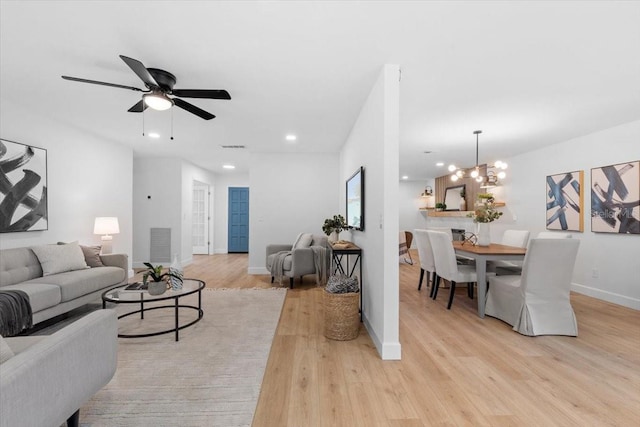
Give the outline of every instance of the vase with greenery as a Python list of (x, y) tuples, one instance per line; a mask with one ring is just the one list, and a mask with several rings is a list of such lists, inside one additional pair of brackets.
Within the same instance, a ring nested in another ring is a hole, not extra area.
[(183, 278), (169, 271), (163, 273), (163, 266), (161, 265), (154, 266), (150, 263), (146, 262), (143, 264), (148, 268), (143, 274), (143, 283), (147, 285), (148, 287), (149, 294), (154, 295), (159, 295), (164, 293), (167, 289), (167, 279), (173, 278), (182, 282)]
[(490, 228), (489, 224), (501, 217), (504, 214), (495, 208), (495, 202), (492, 194), (488, 193), (480, 193), (478, 196), (481, 201), (473, 213), (469, 214), (468, 216), (473, 218), (473, 221), (478, 224), (477, 227), (477, 245), (482, 246), (488, 246), (490, 243)]
[(330, 241), (335, 241), (339, 240), (339, 233), (344, 230), (348, 228), (345, 218), (342, 215), (338, 214), (330, 218), (325, 219), (324, 223), (322, 227), (323, 232), (328, 236)]
[(439, 202), (440, 203), (436, 203), (435, 206), (436, 211), (442, 211), (446, 209), (446, 204)]

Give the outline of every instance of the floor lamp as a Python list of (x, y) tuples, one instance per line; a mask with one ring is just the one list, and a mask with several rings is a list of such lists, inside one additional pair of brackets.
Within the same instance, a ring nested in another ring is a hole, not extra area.
[(102, 243), (101, 254), (108, 254), (112, 253), (112, 234), (119, 234), (119, 225), (117, 217), (96, 217), (94, 225), (94, 234), (102, 235), (101, 239)]

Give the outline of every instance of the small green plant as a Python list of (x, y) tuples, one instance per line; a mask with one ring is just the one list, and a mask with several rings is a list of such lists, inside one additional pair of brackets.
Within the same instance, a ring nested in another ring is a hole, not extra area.
[(183, 278), (169, 271), (162, 273), (163, 267), (162, 265), (153, 266), (151, 263), (145, 262), (144, 264), (147, 268), (143, 275), (143, 283), (147, 283), (150, 277), (154, 282), (159, 282), (168, 277), (172, 277), (178, 279), (181, 283), (183, 280)]
[(503, 213), (495, 209), (494, 201), (492, 194), (490, 198), (483, 198), (483, 202), (474, 212), (467, 215), (467, 217), (473, 218), (473, 221), (477, 223), (488, 223), (492, 222), (496, 220), (503, 215)]
[(326, 218), (322, 227), (323, 232), (328, 236), (334, 231), (338, 233), (348, 228), (345, 218), (343, 216), (338, 214), (333, 216), (333, 218)]
[(435, 207), (436, 209), (445, 210), (446, 208), (446, 204), (444, 203), (438, 202), (440, 203), (436, 203)]
[(480, 199), (483, 200), (489, 200), (494, 198), (493, 194), (491, 193), (480, 193), (476, 196)]

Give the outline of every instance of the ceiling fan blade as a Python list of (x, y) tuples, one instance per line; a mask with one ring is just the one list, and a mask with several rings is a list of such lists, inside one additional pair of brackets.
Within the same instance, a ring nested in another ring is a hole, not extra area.
[(147, 109), (147, 104), (143, 101), (145, 100), (141, 100), (133, 106), (127, 111), (130, 112), (135, 112), (137, 113), (142, 112)]
[(146, 92), (146, 91), (135, 87), (116, 84), (98, 81), (86, 79), (67, 76), (61, 76), (62, 78), (67, 80), (80, 82), (94, 84), (120, 88), (132, 90), (142, 92)]
[(230, 100), (231, 98), (229, 94), (226, 90), (215, 90), (193, 89), (173, 89), (172, 94), (177, 96), (189, 98), (198, 98), (215, 99), (219, 99)]
[(148, 88), (155, 87), (159, 87), (159, 85), (154, 78), (149, 72), (145, 66), (138, 60), (121, 55), (119, 55), (122, 60), (132, 69), (145, 84)]
[(183, 100), (179, 98), (172, 98), (175, 105), (206, 120), (212, 120), (216, 116), (203, 110), (198, 107)]

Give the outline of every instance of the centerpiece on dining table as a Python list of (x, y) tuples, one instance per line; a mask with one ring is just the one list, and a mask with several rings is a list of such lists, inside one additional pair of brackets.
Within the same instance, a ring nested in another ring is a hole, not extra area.
[(474, 212), (467, 215), (469, 217), (473, 218), (473, 220), (477, 225), (477, 246), (489, 246), (491, 241), (490, 236), (490, 223), (496, 220), (502, 216), (503, 212), (498, 211), (495, 206), (495, 200), (492, 193), (480, 193), (478, 196), (479, 202), (476, 204)]

